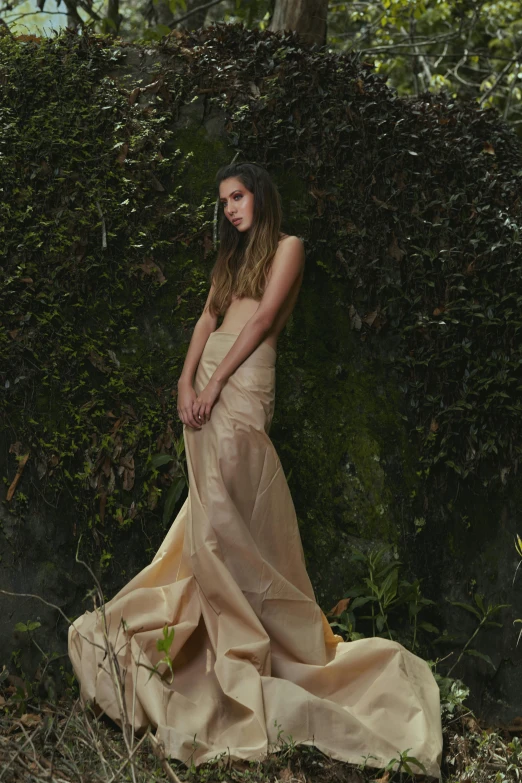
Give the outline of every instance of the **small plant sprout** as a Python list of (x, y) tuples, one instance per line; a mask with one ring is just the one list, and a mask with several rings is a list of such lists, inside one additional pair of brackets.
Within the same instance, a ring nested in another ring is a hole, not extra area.
[[(352, 562), (363, 566), (366, 574), (361, 580), (362, 584), (357, 584), (347, 591), (331, 613), (335, 618), (331, 625), (341, 631), (350, 642), (364, 637), (356, 628), (356, 620), (371, 621), (372, 636), (381, 635), (386, 636), (390, 639), (397, 639), (399, 635), (390, 624), (389, 618), (390, 613), (407, 608), (407, 630), (400, 640), (414, 652), (418, 647), (418, 630), (421, 629), (427, 633), (439, 633), (438, 629), (430, 623), (419, 621), (419, 615), (423, 609), (434, 604), (433, 600), (423, 597), (421, 590), (421, 584), (419, 580), (411, 582), (400, 578), (401, 563), (389, 547), (383, 547), (366, 553), (355, 549), (350, 558)], [(355, 611), (367, 607), (364, 614), (356, 615)]]
[[(515, 571), (513, 579), (513, 586), (515, 581), (518, 571), (522, 563), (522, 541), (521, 537), (517, 534), (515, 538), (515, 548), (517, 553), (521, 559), (520, 559)], [(520, 639), (522, 635), (522, 630), (521, 628), (517, 639), (516, 646), (518, 646)], [(513, 624), (522, 624), (522, 619), (518, 618), (513, 621)]]
[[(423, 774), (427, 774), (424, 765), (417, 759), (413, 756), (409, 756), (408, 753), (410, 749), (409, 748), (402, 752), (398, 752), (399, 754), (398, 758), (392, 758), (385, 768), (386, 773), (387, 772), (395, 771), (402, 775), (403, 772), (412, 777), (420, 773), (417, 771), (421, 770)], [(411, 765), (415, 765), (419, 770), (414, 770)]]
[(175, 447), (175, 455), (156, 453), (150, 457), (153, 468), (156, 473), (160, 467), (170, 464), (169, 473), (173, 476), (173, 480), (166, 494), (163, 512), (163, 523), (168, 524), (171, 519), (174, 509), (180, 497), (183, 490), (188, 484), (188, 479), (184, 463), (184, 440), (182, 435), (174, 441)]
[(156, 641), (156, 647), (159, 652), (163, 652), (164, 656), (155, 666), (151, 668), (149, 678), (155, 673), (159, 673), (157, 668), (162, 664), (166, 664), (170, 672), (170, 685), (173, 681), (174, 676), (173, 667), (173, 662), (170, 653), (171, 647), (174, 639), (175, 631), (174, 627), (169, 630), (168, 624), (163, 627), (163, 637)]
[(477, 593), (474, 595), (475, 607), (474, 605), (456, 601), (448, 601), (454, 606), (461, 608), (475, 616), (479, 622), (477, 626), (465, 644), (455, 662), (446, 675), (450, 677), (453, 671), (459, 663), (465, 654), (471, 655), (485, 660), (492, 668), (496, 668), (489, 656), (470, 647), (471, 644), (483, 628), (496, 627), (502, 627), (502, 624), (492, 619), (499, 611), (510, 606), (510, 604), (491, 604), (485, 605), (484, 598), (481, 594)]

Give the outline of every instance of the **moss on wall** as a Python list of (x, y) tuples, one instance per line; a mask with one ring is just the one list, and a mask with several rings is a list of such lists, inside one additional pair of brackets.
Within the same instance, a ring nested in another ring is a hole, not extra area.
[(409, 444), (396, 383), (377, 360), (362, 353), (347, 318), (342, 286), (321, 268), (311, 264), (307, 269), (299, 302), (279, 344), (277, 368), (277, 404), (271, 434), (287, 472), (299, 519), (309, 568), (320, 599), (325, 604), (336, 600), (353, 582), (355, 577), (346, 564), (352, 544), (367, 545), (377, 542), (400, 545), (406, 525), (404, 515), (419, 480), (415, 473), (416, 455)]
[[(398, 548), (434, 595), (456, 595), (466, 581), (483, 579), (501, 595), (512, 577), (494, 542), (500, 524), (502, 547), (516, 527), (518, 503), (509, 494), (521, 449), (521, 365), (518, 317), (522, 278), (518, 231), (521, 154), (511, 132), (490, 113), (457, 106), (445, 95), (402, 101), (359, 58), (303, 49), (295, 38), (224, 24), (142, 48), (72, 33), (35, 44), (0, 38), (0, 78), (4, 95), (0, 115), (0, 196), (5, 217), (0, 226), (0, 376), (2, 428), (0, 452), (4, 497), (25, 453), (30, 456), (12, 500), (2, 508), (0, 534), (6, 554), (0, 565), (0, 581), (26, 593), (48, 584), (71, 615), (81, 609), (90, 578), (73, 563), (78, 538), (110, 594), (150, 559), (165, 531), (165, 498), (181, 473), (177, 461), (157, 471), (150, 454), (174, 454), (181, 432), (174, 391), (188, 342), (208, 289), (208, 273), (215, 257), (212, 237), (216, 170), (237, 155), (266, 165), (280, 188), (285, 209), (284, 230), (304, 237), (307, 257), (306, 276), (300, 300), (278, 347), (276, 412), (271, 433), (289, 480), (313, 581), (324, 608), (355, 580), (348, 561), (350, 546), (386, 542)], [(73, 576), (63, 584), (52, 564)], [(41, 620), (52, 637), (54, 617)], [(0, 642), (4, 656), (13, 641)]]

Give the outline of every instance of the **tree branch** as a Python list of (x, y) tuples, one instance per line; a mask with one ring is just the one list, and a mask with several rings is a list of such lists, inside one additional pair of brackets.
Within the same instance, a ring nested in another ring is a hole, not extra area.
[(479, 104), (481, 107), (486, 100), (496, 88), (504, 76), (508, 73), (511, 68), (518, 60), (522, 54), (522, 46), (509, 62), (504, 67), (497, 77), (492, 85), (484, 94), (479, 101)]
[(222, 0), (211, 0), (211, 2), (198, 6), (192, 9), (182, 16), (172, 20), (169, 26), (174, 26), (185, 20), (198, 12), (216, 5), (224, 1)]

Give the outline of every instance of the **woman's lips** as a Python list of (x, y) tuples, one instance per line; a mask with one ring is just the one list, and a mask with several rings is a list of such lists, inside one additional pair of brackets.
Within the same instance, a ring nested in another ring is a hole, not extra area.
[(236, 219), (232, 220), (232, 222), (235, 226), (236, 225), (241, 221), (241, 218)]

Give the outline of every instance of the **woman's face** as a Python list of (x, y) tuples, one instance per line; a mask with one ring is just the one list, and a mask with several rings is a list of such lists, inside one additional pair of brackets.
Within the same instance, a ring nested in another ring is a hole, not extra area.
[(219, 188), (219, 195), (220, 201), (223, 206), (225, 216), (234, 226), (239, 232), (245, 232), (251, 227), (253, 219), (254, 203), (254, 194), (244, 186), (238, 178), (231, 177), (221, 181)]

